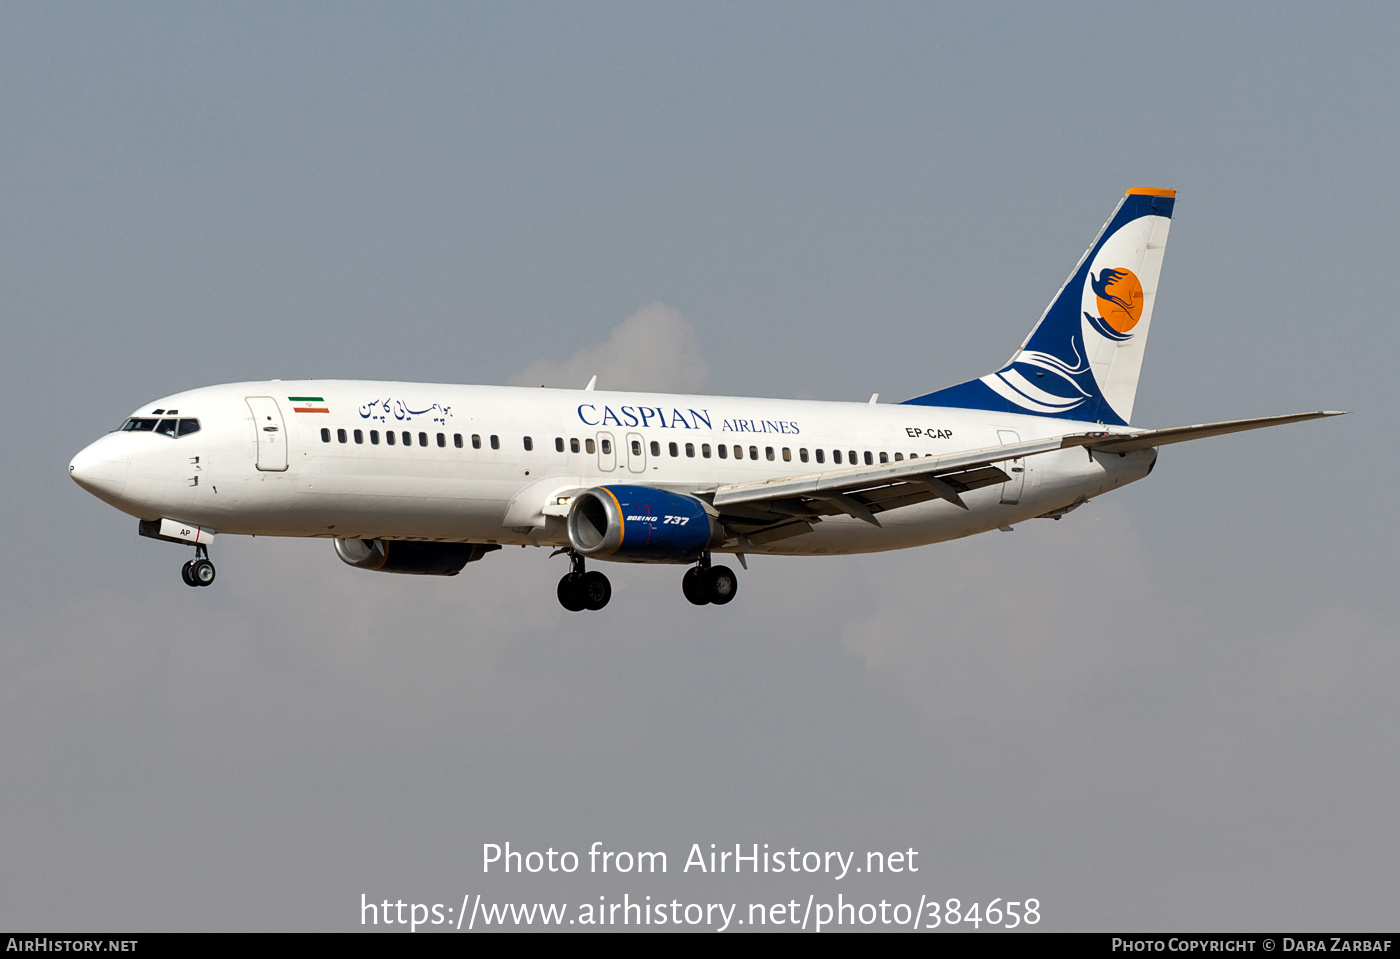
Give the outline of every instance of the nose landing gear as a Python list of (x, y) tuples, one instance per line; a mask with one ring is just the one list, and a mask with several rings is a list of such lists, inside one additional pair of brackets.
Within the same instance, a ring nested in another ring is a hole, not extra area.
[(696, 566), (688, 570), (682, 579), (682, 591), (688, 601), (697, 606), (710, 604), (723, 605), (731, 601), (737, 593), (737, 578), (730, 568), (723, 566), (710, 566), (710, 554), (705, 554)]
[(216, 575), (215, 567), (208, 557), (207, 548), (201, 544), (196, 544), (196, 558), (185, 563), (181, 572), (182, 579), (188, 585), (193, 587), (207, 586), (213, 583)]
[(603, 573), (596, 571), (585, 571), (584, 558), (578, 554), (570, 552), (571, 571), (559, 581), (557, 592), (559, 602), (568, 611), (575, 612), (585, 610), (601, 610), (607, 605), (611, 597), (611, 583)]

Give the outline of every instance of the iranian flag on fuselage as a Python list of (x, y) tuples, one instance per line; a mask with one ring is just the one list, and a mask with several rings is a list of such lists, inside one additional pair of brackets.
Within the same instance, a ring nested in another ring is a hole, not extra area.
[(329, 413), (329, 409), (322, 396), (293, 396), (287, 398), (293, 405), (293, 411), (297, 413)]

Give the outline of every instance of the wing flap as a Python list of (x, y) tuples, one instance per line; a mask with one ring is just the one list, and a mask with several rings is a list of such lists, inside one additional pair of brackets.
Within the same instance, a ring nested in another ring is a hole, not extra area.
[[(1059, 449), (1067, 445), (1085, 445), (1081, 442), (1065, 443), (1069, 438), (1079, 441), (1080, 437), (1055, 437), (874, 466), (850, 468), (718, 487), (713, 491), (713, 504), (718, 508), (745, 503), (792, 498), (819, 498), (826, 493), (847, 493), (931, 475), (943, 478), (944, 473), (956, 473), (1002, 461)], [(1005, 476), (993, 482), (1005, 481)]]

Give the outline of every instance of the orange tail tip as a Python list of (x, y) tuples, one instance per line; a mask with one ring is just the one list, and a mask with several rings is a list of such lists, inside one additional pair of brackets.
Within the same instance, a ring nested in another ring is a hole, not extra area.
[(1126, 191), (1126, 195), (1140, 195), (1166, 197), (1170, 197), (1174, 198), (1176, 195), (1176, 190), (1152, 188), (1131, 188)]

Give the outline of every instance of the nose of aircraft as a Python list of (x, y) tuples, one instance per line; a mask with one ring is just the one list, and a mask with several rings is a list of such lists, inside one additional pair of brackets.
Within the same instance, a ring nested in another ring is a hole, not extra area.
[(121, 498), (126, 486), (129, 463), (129, 456), (121, 435), (114, 434), (102, 438), (86, 447), (71, 460), (69, 468), (72, 479), (85, 490), (108, 502)]

